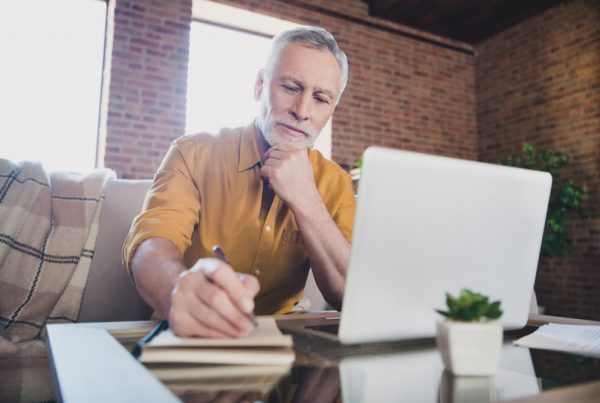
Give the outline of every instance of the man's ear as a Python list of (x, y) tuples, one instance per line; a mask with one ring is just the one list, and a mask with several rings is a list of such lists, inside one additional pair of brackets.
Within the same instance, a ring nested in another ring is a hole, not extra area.
[(255, 101), (259, 101), (261, 96), (264, 84), (264, 73), (265, 75), (264, 69), (260, 69), (258, 73), (256, 78), (254, 91)]

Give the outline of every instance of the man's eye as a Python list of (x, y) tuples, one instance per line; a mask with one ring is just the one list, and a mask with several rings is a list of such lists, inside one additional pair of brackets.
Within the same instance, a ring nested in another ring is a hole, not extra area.
[(284, 88), (286, 92), (295, 93), (297, 93), (299, 91), (297, 87), (293, 87), (285, 85), (283, 85), (283, 89)]
[(314, 97), (317, 102), (327, 104), (330, 102), (328, 100), (322, 97)]

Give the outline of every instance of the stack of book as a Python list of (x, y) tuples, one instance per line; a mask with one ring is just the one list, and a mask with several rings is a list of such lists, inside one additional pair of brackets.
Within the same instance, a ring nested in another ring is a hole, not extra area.
[(201, 390), (233, 390), (238, 389), (262, 391), (271, 387), (290, 370), (295, 358), (292, 336), (280, 333), (274, 319), (258, 317), (258, 325), (249, 336), (242, 338), (184, 338), (176, 336), (169, 330), (162, 332), (144, 346), (140, 360), (150, 371), (168, 387), (176, 393)]

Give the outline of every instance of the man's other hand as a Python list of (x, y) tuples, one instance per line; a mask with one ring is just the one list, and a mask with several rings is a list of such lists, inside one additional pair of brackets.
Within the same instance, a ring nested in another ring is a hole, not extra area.
[(174, 333), (183, 337), (197, 336), (204, 337), (242, 337), (247, 335), (253, 330), (253, 325), (248, 316), (254, 310), (254, 298), (259, 290), (259, 283), (254, 276), (237, 273), (227, 264), (215, 259), (200, 259), (192, 268), (181, 273), (178, 278), (171, 294), (171, 303), (168, 315), (169, 324)]
[(282, 143), (267, 150), (263, 157), (264, 163), (261, 169), (261, 176), (267, 179), (274, 192), (291, 207), (306, 205), (320, 199), (316, 186), (312, 169), (306, 150), (292, 143)]

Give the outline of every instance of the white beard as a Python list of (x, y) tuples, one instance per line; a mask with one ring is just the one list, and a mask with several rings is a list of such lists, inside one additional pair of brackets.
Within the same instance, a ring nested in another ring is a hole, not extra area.
[(308, 134), (310, 136), (300, 137), (294, 137), (276, 132), (277, 120), (273, 117), (273, 113), (270, 100), (268, 98), (268, 93), (264, 90), (260, 99), (259, 110), (256, 121), (259, 129), (260, 129), (265, 140), (271, 147), (281, 144), (283, 142), (293, 143), (301, 146), (301, 148), (306, 148), (312, 145), (318, 136), (318, 134), (315, 135), (313, 130), (290, 120), (280, 120), (281, 122), (293, 127), (296, 127)]

